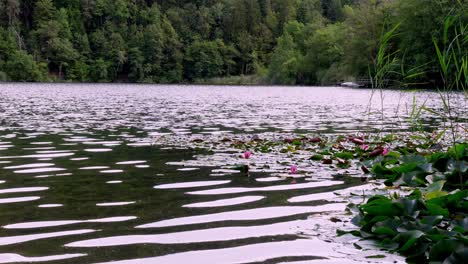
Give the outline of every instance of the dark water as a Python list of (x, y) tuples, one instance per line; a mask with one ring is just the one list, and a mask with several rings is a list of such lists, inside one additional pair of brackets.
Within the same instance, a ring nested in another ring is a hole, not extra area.
[[(239, 157), (240, 151), (220, 142), (224, 139), (248, 139), (254, 136), (272, 139), (296, 133), (326, 134), (409, 130), (408, 117), (413, 96), (430, 107), (440, 110), (441, 104), (436, 93), (427, 92), (411, 93), (396, 91), (385, 92), (383, 120), (378, 93), (370, 101), (371, 91), (339, 88), (139, 86), (125, 85), (57, 85), (0, 84), (0, 227), (0, 263), (28, 261), (62, 263), (190, 263), (350, 263), (366, 261), (383, 262), (402, 261), (398, 257), (388, 256), (382, 260), (369, 260), (364, 257), (379, 254), (373, 251), (361, 252), (350, 246), (354, 241), (335, 239), (335, 230), (345, 225), (329, 221), (332, 216), (343, 212), (348, 198), (337, 196), (335, 190), (344, 194), (364, 188), (358, 177), (344, 177), (337, 169), (310, 163), (306, 152), (292, 157), (285, 154), (255, 154), (248, 161)], [(437, 129), (442, 122), (434, 116), (422, 115), (425, 129)], [(466, 116), (466, 101), (461, 93), (453, 97), (460, 116)], [(232, 170), (232, 166), (247, 163), (251, 166), (250, 177)], [(297, 164), (300, 174), (293, 179), (288, 174), (289, 164)], [(203, 140), (203, 144), (194, 143), (194, 139)], [(351, 176), (358, 171), (346, 171)]]

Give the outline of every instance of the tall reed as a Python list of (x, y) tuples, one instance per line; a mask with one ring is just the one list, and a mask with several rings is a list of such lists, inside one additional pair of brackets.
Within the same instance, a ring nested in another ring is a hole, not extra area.
[[(457, 150), (457, 132), (458, 134), (457, 124), (458, 117), (454, 114), (451, 97), (454, 90), (463, 91), (465, 98), (468, 86), (468, 24), (464, 23), (459, 17), (451, 16), (447, 16), (444, 22), (443, 32), (441, 41), (434, 37), (433, 40), (442, 81), (442, 87), (438, 88), (439, 96), (443, 104), (444, 118), (449, 124), (448, 128), (451, 133), (452, 146)], [(459, 167), (460, 186), (464, 187), (462, 171)], [(458, 166), (461, 166), (459, 154), (456, 150), (455, 155)], [(461, 139), (467, 141), (465, 137)]]

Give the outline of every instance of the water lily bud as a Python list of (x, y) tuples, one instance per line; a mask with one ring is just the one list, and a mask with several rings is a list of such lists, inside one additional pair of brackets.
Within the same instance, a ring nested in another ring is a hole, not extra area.
[(382, 152), (383, 157), (384, 156), (388, 155), (388, 154), (390, 151), (388, 147), (385, 147)]
[(296, 174), (297, 172), (297, 166), (295, 165), (291, 165), (290, 169), (290, 173), (292, 174)]
[(369, 154), (369, 157), (375, 157), (381, 154), (382, 154), (383, 150), (383, 149), (379, 147), (375, 149)]

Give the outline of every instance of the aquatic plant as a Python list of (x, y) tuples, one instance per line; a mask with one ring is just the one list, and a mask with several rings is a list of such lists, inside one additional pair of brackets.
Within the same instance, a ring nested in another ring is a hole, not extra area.
[(292, 174), (296, 174), (297, 172), (297, 166), (295, 165), (291, 165), (290, 169), (290, 173)]
[[(388, 197), (380, 195), (373, 195), (365, 204), (359, 205), (350, 204), (350, 208), (358, 213), (352, 222), (360, 226), (360, 230), (352, 233), (367, 239), (377, 240), (380, 247), (406, 255), (409, 262), (422, 263), (437, 261), (445, 263), (462, 263), (468, 251), (468, 191), (465, 190), (468, 185), (468, 144), (458, 144), (451, 147), (446, 151), (439, 150), (432, 144), (420, 144), (416, 145), (412, 142), (406, 145), (402, 145), (386, 154), (362, 162), (363, 166), (371, 167), (370, 171), (375, 177), (385, 179), (385, 184), (394, 188), (405, 186), (413, 188), (412, 193), (404, 198), (394, 194)], [(461, 180), (457, 178), (461, 174)]]
[(353, 233), (362, 237), (379, 241), (379, 245), (384, 248), (408, 256), (407, 261), (414, 263), (424, 263), (436, 261), (442, 263), (463, 263), (467, 256), (468, 203), (466, 199), (468, 192), (458, 190), (440, 195), (444, 181), (438, 181), (423, 189), (416, 189), (407, 197), (388, 197), (377, 195), (370, 198), (367, 203), (357, 207), (359, 213), (352, 221), (361, 226), (360, 231)]
[(382, 155), (384, 156), (388, 155), (390, 151), (388, 147), (384, 147), (382, 151)]

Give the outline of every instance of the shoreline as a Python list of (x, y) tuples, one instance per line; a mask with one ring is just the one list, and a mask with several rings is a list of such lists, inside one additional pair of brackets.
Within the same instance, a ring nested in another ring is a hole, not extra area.
[[(132, 86), (179, 86), (188, 87), (192, 86), (197, 87), (209, 86), (230, 87), (279, 87), (302, 88), (339, 88), (357, 90), (379, 90), (378, 88), (358, 87), (348, 87), (336, 85), (293, 85), (271, 84), (227, 84), (205, 83), (196, 83), (198, 82), (190, 83), (142, 83), (120, 82), (0, 82), (0, 86), (5, 85), (19, 85), (24, 84), (31, 85), (35, 84), (40, 85), (95, 85), (109, 86), (111, 85)], [(398, 88), (394, 87), (392, 88), (383, 88), (383, 90), (396, 91), (414, 92), (421, 91), (437, 91), (437, 88), (404, 88), (402, 87)], [(463, 90), (454, 90), (450, 92), (463, 92)]]

